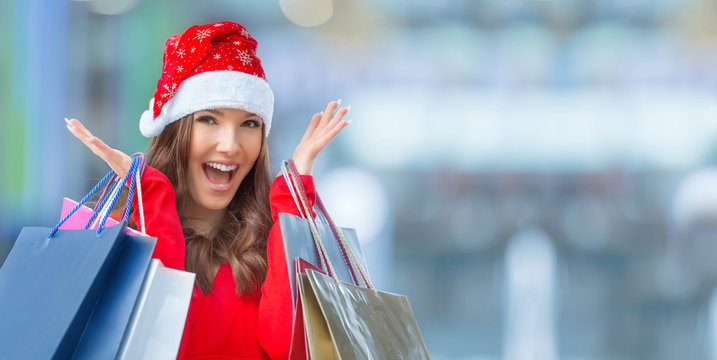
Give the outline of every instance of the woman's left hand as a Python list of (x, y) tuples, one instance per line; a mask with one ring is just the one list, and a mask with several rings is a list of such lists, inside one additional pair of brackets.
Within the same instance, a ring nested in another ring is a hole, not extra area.
[(313, 116), (306, 131), (299, 144), (296, 148), (292, 157), (299, 173), (305, 175), (311, 175), (318, 154), (334, 139), (341, 130), (347, 126), (350, 121), (342, 119), (348, 112), (350, 107), (339, 108), (340, 100), (330, 102), (322, 113), (318, 113)]

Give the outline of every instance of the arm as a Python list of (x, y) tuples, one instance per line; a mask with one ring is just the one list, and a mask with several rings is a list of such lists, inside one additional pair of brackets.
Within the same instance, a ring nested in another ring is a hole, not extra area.
[[(268, 266), (266, 278), (261, 288), (261, 299), (255, 332), (259, 343), (271, 359), (284, 359), (288, 357), (292, 331), (293, 313), (289, 280), (289, 271), (285, 257), (284, 246), (278, 218), (279, 213), (287, 213), (298, 216), (299, 214), (286, 182), (283, 177), (277, 177), (271, 187), (270, 198), (271, 212), (274, 223), (270, 231), (267, 246), (267, 254)], [(309, 206), (313, 207), (316, 198), (313, 177), (308, 175), (302, 175), (301, 179), (307, 191)]]
[[(157, 170), (147, 166), (142, 176), (141, 181), (143, 193), (143, 201), (147, 234), (158, 238), (153, 257), (161, 260), (166, 267), (184, 270), (185, 248), (184, 238), (176, 207), (175, 196), (173, 188), (166, 176)], [(129, 169), (132, 160), (128, 155), (119, 150), (111, 148), (85, 128), (81, 122), (75, 119), (65, 119), (69, 131), (109, 165), (118, 176), (123, 177)], [(140, 224), (139, 211), (134, 211), (133, 218), (136, 224)], [(133, 199), (134, 209), (138, 209), (138, 203), (136, 195)]]
[[(255, 331), (258, 341), (271, 359), (287, 359), (289, 354), (293, 322), (293, 308), (286, 257), (278, 217), (279, 213), (299, 214), (284, 177), (278, 174), (270, 190), (270, 203), (273, 222), (267, 244), (267, 258), (268, 266), (266, 279), (262, 285), (258, 316)], [(292, 156), (307, 193), (309, 208), (313, 207), (316, 197), (314, 182), (311, 174), (318, 155), (348, 123), (343, 117), (348, 112), (348, 108), (339, 108), (339, 101), (331, 101), (324, 111), (313, 116), (305, 133)]]
[[(176, 206), (174, 189), (166, 176), (154, 168), (147, 166), (141, 178), (145, 223), (147, 235), (158, 238), (152, 257), (161, 260), (164, 266), (179, 270), (184, 270), (185, 258), (185, 242)], [(133, 220), (139, 227), (140, 221), (140, 215), (137, 195), (133, 199)]]

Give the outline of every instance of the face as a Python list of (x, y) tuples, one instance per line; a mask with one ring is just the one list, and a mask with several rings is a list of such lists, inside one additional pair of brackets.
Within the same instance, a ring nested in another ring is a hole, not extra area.
[(258, 116), (243, 110), (235, 109), (222, 108), (195, 112), (192, 124), (188, 158), (187, 179), (189, 198), (184, 212), (198, 218), (207, 218), (218, 212), (223, 212), (234, 196), (241, 183), (254, 165), (260, 153), (263, 138), (262, 119)]

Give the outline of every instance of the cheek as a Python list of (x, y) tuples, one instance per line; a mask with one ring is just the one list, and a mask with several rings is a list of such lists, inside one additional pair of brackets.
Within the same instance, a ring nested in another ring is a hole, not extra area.
[(196, 127), (193, 127), (190, 139), (187, 156), (187, 171), (186, 175), (188, 179), (188, 184), (190, 193), (193, 193), (197, 182), (203, 175), (200, 160), (203, 154), (207, 150), (201, 145), (206, 143), (202, 138), (201, 131), (197, 131)]
[(244, 148), (244, 152), (249, 160), (253, 163), (256, 161), (261, 151), (262, 143), (262, 138), (260, 137), (252, 136), (245, 140), (243, 148)]
[(207, 137), (206, 131), (202, 131), (201, 127), (194, 126), (191, 133), (189, 145), (188, 159), (191, 161), (200, 157), (206, 151)]

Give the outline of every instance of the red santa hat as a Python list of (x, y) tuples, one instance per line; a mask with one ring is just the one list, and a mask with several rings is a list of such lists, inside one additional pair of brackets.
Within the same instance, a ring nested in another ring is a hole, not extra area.
[(185, 116), (200, 110), (225, 107), (241, 109), (256, 114), (262, 118), (267, 136), (270, 129), (273, 111), (273, 93), (266, 80), (260, 60), (256, 55), (257, 42), (242, 25), (226, 21), (213, 24), (192, 26), (181, 34), (173, 35), (166, 40), (162, 72), (154, 95), (149, 104), (149, 109), (142, 114), (139, 125), (141, 133), (146, 137), (158, 136), (167, 125)]

